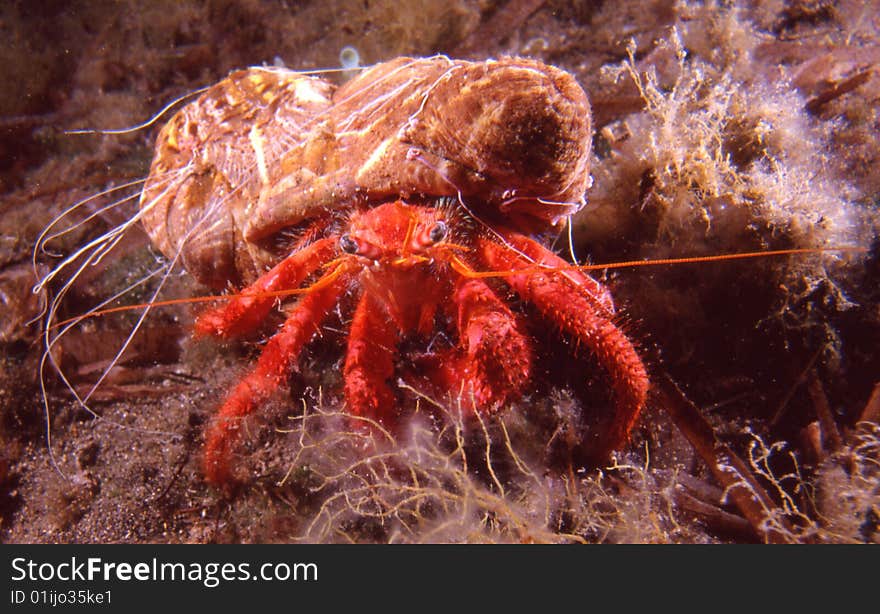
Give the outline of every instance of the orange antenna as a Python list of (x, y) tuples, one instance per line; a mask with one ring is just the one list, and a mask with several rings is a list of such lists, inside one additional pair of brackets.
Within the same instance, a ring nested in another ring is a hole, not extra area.
[(49, 331), (62, 327), (69, 324), (96, 317), (140, 309), (171, 306), (175, 305), (234, 300), (240, 298), (260, 298), (283, 297), (307, 293), (324, 287), (336, 279), (345, 269), (344, 263), (340, 263), (330, 272), (320, 278), (313, 284), (306, 287), (264, 292), (251, 294), (236, 293), (224, 295), (215, 295), (163, 300), (150, 303), (140, 303), (102, 309), (93, 311), (57, 322), (48, 327)]
[(573, 268), (584, 271), (601, 269), (628, 268), (643, 266), (653, 266), (719, 262), (724, 261), (793, 255), (815, 254), (831, 252), (856, 253), (867, 253), (868, 248), (856, 246), (838, 246), (836, 247), (812, 248), (796, 248), (766, 251), (758, 251), (705, 256), (626, 261), (616, 263), (593, 265), (580, 265)]
[[(767, 251), (758, 251), (706, 256), (624, 261), (600, 264), (580, 265), (572, 265), (565, 267), (554, 267), (538, 265), (505, 271), (476, 271), (454, 254), (450, 259), (451, 265), (456, 272), (468, 278), (487, 278), (570, 270), (589, 271), (597, 270), (717, 262), (768, 257), (813, 254), (832, 252), (855, 253), (866, 253), (868, 248), (856, 246), (838, 246), (821, 248), (797, 248)], [(94, 311), (57, 322), (47, 328), (53, 330), (69, 324), (91, 318), (122, 312), (148, 308), (249, 298), (283, 297), (308, 293), (324, 287), (336, 279), (346, 269), (345, 262), (341, 259), (335, 259), (326, 265), (336, 267), (309, 286), (247, 295), (239, 293), (183, 298), (113, 307)], [(462, 246), (454, 245), (457, 249)]]
[(718, 262), (725, 261), (794, 255), (815, 254), (831, 252), (856, 253), (867, 253), (868, 248), (856, 246), (837, 246), (820, 248), (799, 248), (765, 251), (757, 251), (705, 256), (624, 261), (600, 264), (578, 265), (573, 265), (562, 267), (538, 265), (506, 271), (475, 271), (456, 256), (451, 259), (451, 263), (454, 269), (464, 276), (472, 278), (481, 278), (502, 277), (533, 273), (545, 273), (551, 271), (563, 271), (570, 270), (587, 271), (624, 268)]

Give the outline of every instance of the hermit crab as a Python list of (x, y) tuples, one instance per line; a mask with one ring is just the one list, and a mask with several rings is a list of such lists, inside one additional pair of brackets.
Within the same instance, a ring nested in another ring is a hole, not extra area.
[[(344, 356), (344, 394), (348, 412), (393, 428), (398, 414), (395, 383), (402, 370), (400, 344), (406, 339), (422, 340), (424, 349), (416, 376), (428, 386), (469, 400), (475, 412), (492, 412), (519, 398), (532, 382), (535, 348), (521, 311), (509, 306), (508, 295), (533, 306), (533, 316), (590, 352), (606, 374), (614, 399), (615, 416), (599, 448), (604, 456), (623, 444), (644, 405), (649, 385), (646, 370), (631, 342), (615, 323), (614, 306), (607, 289), (554, 254), (541, 240), (566, 216), (582, 207), (589, 183), (590, 113), (586, 95), (570, 74), (538, 62), (515, 58), (480, 63), (437, 58), (402, 58), (376, 66), (338, 89), (324, 80), (287, 71), (257, 68), (233, 73), (175, 115), (159, 134), (153, 165), (141, 197), (141, 218), (154, 244), (172, 261), (180, 261), (202, 283), (217, 288), (247, 286), (223, 305), (199, 316), (196, 333), (234, 338), (259, 328), (280, 297), (295, 295), (297, 301), (252, 368), (226, 398), (206, 436), (205, 471), (208, 481), (222, 485), (234, 478), (230, 459), (240, 419), (258, 408), (281, 385), (328, 314), (339, 306), (352, 313)], [(436, 330), (443, 331), (448, 343), (429, 344)]]

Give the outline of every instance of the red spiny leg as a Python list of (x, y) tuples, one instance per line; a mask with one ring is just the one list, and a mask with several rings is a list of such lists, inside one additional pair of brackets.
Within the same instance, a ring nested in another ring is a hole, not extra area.
[(278, 298), (270, 293), (287, 289), (298, 288), (302, 282), (322, 264), (332, 259), (336, 252), (337, 237), (328, 237), (319, 240), (291, 254), (241, 292), (241, 297), (230, 299), (224, 306), (206, 311), (197, 318), (195, 329), (196, 335), (211, 335), (226, 338), (232, 338), (250, 333), (262, 324)]
[(279, 331), (266, 344), (253, 370), (242, 379), (223, 404), (206, 435), (204, 466), (207, 481), (216, 485), (230, 483), (230, 457), (241, 419), (251, 413), (273, 393), (284, 381), (291, 365), (295, 363), (303, 347), (318, 331), (321, 322), (337, 303), (348, 284), (349, 277), (343, 275), (324, 287), (314, 290), (302, 298)]
[(346, 403), (351, 414), (377, 420), (386, 427), (394, 427), (396, 399), (387, 381), (394, 376), (395, 361), (398, 351), (399, 333), (393, 321), (378, 305), (371, 293), (365, 291), (356, 308), (350, 330), (344, 372)]
[[(558, 324), (564, 333), (571, 336), (588, 347), (609, 376), (615, 400), (615, 417), (595, 457), (603, 462), (610, 453), (624, 444), (645, 403), (649, 387), (649, 380), (644, 365), (629, 339), (610, 319), (611, 314), (604, 306), (606, 298), (594, 296), (590, 289), (598, 283), (579, 272), (570, 270), (555, 272), (551, 270), (546, 273), (531, 272), (518, 275), (505, 276), (505, 281), (525, 300), (534, 304), (546, 318)], [(513, 270), (534, 266), (519, 253), (524, 253), (544, 264), (567, 268), (569, 264), (536, 242), (518, 233), (508, 232), (503, 234), (508, 244), (504, 245), (485, 239), (478, 240), (478, 248), (484, 264), (493, 270)]]
[(506, 402), (518, 398), (530, 377), (532, 349), (525, 335), (520, 331), (517, 319), (507, 306), (484, 281), (477, 279), (459, 278), (454, 286), (452, 298), (457, 311), (457, 324), (460, 346), (439, 357), (437, 371), (433, 376), (444, 389), (456, 393), (472, 394), (477, 409), (494, 410)]
[[(572, 285), (581, 289), (580, 294), (594, 305), (597, 310), (606, 312), (608, 317), (614, 316), (615, 310), (613, 299), (609, 290), (603, 285), (589, 276), (577, 271), (566, 270), (558, 273), (559, 276), (567, 278)], [(564, 267), (569, 268), (570, 264), (540, 244), (518, 233), (506, 233), (511, 246), (533, 264), (542, 265), (553, 268)]]

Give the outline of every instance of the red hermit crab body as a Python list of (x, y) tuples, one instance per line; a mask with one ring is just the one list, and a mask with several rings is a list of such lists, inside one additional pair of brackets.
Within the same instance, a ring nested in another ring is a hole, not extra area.
[(645, 400), (648, 385), (645, 370), (632, 345), (613, 323), (613, 306), (606, 290), (592, 279), (576, 271), (537, 242), (517, 232), (501, 228), (481, 232), (454, 206), (417, 206), (398, 201), (354, 212), (326, 236), (298, 249), (225, 306), (202, 315), (196, 326), (199, 333), (226, 336), (243, 333), (262, 320), (274, 302), (274, 292), (297, 286), (328, 262), (331, 268), (310, 285), (281, 328), (267, 343), (256, 365), (227, 398), (206, 438), (206, 475), (212, 483), (228, 481), (230, 449), (239, 419), (253, 411), (282, 383), (307, 342), (319, 331), (323, 320), (349, 292), (356, 297), (345, 353), (344, 376), (347, 411), (393, 427), (397, 416), (396, 398), (390, 383), (394, 378), (401, 340), (413, 334), (429, 340), (438, 324), (454, 332), (457, 344), (438, 350), (419, 376), (436, 388), (464, 397), (476, 411), (492, 411), (519, 397), (531, 380), (533, 348), (523, 323), (480, 272), (502, 273), (506, 284), (522, 299), (533, 304), (547, 322), (592, 351), (606, 371), (616, 396), (614, 425), (604, 438), (602, 454), (621, 446)]
[(590, 116), (586, 95), (569, 74), (538, 62), (513, 58), (474, 63), (439, 57), (420, 60), (402, 58), (376, 66), (339, 89), (324, 81), (285, 71), (255, 69), (234, 73), (177, 114), (161, 132), (153, 165), (141, 199), (141, 217), (154, 243), (173, 261), (179, 260), (201, 282), (216, 287), (250, 283), (237, 299), (198, 318), (197, 332), (229, 338), (258, 328), (283, 292), (301, 294), (280, 330), (270, 338), (255, 366), (228, 395), (207, 435), (205, 469), (208, 480), (221, 485), (231, 478), (230, 457), (239, 419), (255, 410), (280, 385), (330, 311), (341, 305), (353, 305), (343, 372), (347, 411), (393, 427), (399, 410), (392, 382), (401, 370), (400, 343), (409, 337), (428, 341), (437, 329), (449, 334), (450, 342), (415, 361), (418, 379), (435, 389), (468, 399), (476, 412), (493, 411), (520, 397), (531, 383), (534, 345), (521, 316), (506, 304), (509, 291), (534, 307), (540, 319), (591, 352), (606, 373), (614, 396), (615, 417), (599, 448), (603, 456), (622, 445), (645, 401), (648, 385), (645, 369), (629, 340), (614, 323), (614, 307), (608, 291), (527, 235), (545, 230), (582, 206), (589, 182)]

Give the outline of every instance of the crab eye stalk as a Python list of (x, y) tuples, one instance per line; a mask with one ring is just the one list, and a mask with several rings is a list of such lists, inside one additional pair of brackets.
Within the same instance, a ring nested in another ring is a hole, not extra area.
[(428, 237), (432, 243), (439, 243), (446, 239), (448, 232), (448, 227), (446, 223), (442, 221), (437, 221), (429, 232)]
[(359, 249), (358, 243), (347, 233), (340, 236), (339, 241), (339, 246), (341, 250), (345, 253), (353, 255), (357, 254)]

